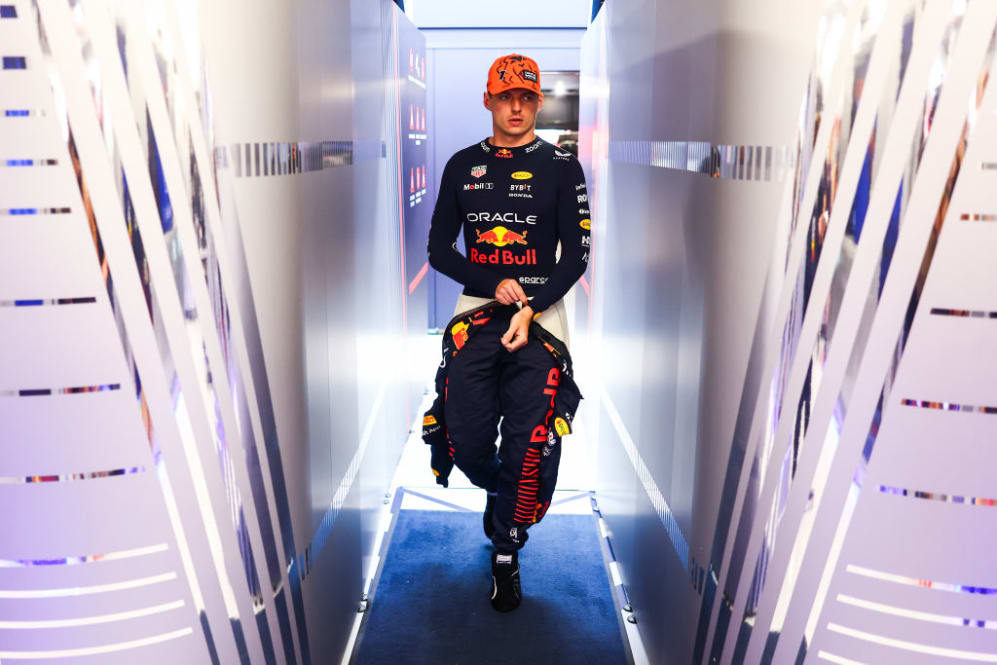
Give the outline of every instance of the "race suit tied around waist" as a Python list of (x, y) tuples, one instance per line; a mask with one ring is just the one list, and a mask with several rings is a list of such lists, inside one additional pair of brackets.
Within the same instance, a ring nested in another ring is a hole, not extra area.
[[(448, 378), (454, 359), (469, 345), (474, 344), (474, 338), (493, 317), (507, 321), (518, 311), (515, 305), (502, 305), (495, 300), (482, 306), (460, 314), (449, 322), (444, 330), (442, 344), (442, 360), (435, 378), (436, 397), (430, 409), (425, 412), (423, 422), (423, 441), (431, 447), (431, 467), (438, 484), (447, 487), (449, 475), (454, 465), (455, 448), (448, 431), (445, 413)], [(544, 421), (534, 428), (530, 441), (535, 443), (541, 456), (540, 470), (541, 484), (537, 503), (545, 510), (553, 490), (553, 478), (544, 483), (543, 462), (557, 452), (552, 471), (556, 475), (556, 460), (559, 456), (559, 446), (563, 437), (571, 433), (571, 425), (582, 396), (574, 381), (570, 354), (564, 344), (533, 320), (528, 344), (543, 347), (552, 359), (552, 373), (557, 375), (557, 384)], [(540, 513), (533, 521), (539, 521)]]

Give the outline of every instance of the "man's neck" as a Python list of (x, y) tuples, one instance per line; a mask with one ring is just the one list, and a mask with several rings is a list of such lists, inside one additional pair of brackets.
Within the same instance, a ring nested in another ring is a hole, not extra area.
[(499, 147), (509, 148), (522, 146), (530, 143), (536, 139), (535, 131), (532, 129), (527, 133), (520, 136), (511, 136), (499, 131), (496, 127), (493, 126), (493, 134), (488, 141), (494, 146)]

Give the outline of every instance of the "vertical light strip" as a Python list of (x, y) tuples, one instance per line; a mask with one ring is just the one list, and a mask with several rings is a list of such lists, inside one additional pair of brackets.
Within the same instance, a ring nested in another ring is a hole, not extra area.
[[(307, 549), (311, 553), (310, 557), (312, 561), (317, 560), (322, 550), (351, 489), (363, 460), (367, 449), (388, 388), (394, 377), (386, 377), (379, 387), (370, 409), (358, 447), (322, 520), (314, 535), (311, 543)], [(302, 576), (306, 575), (310, 570), (302, 568)]]
[(628, 456), (636, 474), (649, 499), (656, 514), (665, 528), (675, 553), (684, 569), (689, 570), (689, 545), (668, 504), (638, 450), (608, 392), (604, 390), (601, 397), (602, 404), (610, 418), (621, 444)]
[[(400, 99), (402, 80), (399, 75), (398, 20), (398, 10), (393, 10), (392, 15), (392, 30), (394, 70), (393, 86), (395, 93), (395, 114), (398, 173), (399, 231), (401, 280), (402, 310), (402, 337), (407, 338), (407, 304), (406, 289), (407, 285), (405, 251), (405, 208), (403, 194), (404, 190), (403, 185), (402, 140)], [(409, 400), (406, 395), (406, 406)]]

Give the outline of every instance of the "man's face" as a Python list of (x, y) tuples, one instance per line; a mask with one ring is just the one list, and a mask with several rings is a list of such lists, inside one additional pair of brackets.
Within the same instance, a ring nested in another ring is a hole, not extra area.
[(510, 136), (520, 136), (534, 129), (537, 113), (542, 106), (542, 102), (537, 94), (527, 89), (516, 88), (494, 95), (484, 92), (484, 106), (492, 112), (494, 125), (503, 133)]

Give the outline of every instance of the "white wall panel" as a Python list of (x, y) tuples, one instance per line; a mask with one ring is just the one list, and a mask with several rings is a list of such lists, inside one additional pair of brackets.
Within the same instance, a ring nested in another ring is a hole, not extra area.
[[(719, 3), (682, 6), (638, 2), (607, 4), (583, 43), (584, 153), (595, 188), (592, 338), (633, 360), (641, 372), (612, 361), (598, 375), (604, 389), (600, 432), (600, 496), (649, 654), (663, 662), (779, 663), (806, 662), (940, 662), (942, 658), (987, 661), (993, 649), (975, 617), (987, 618), (978, 593), (943, 593), (946, 584), (987, 586), (983, 550), (972, 535), (988, 531), (988, 481), (966, 470), (989, 467), (988, 440), (991, 375), (989, 294), (992, 190), (966, 184), (989, 174), (978, 146), (993, 144), (987, 102), (976, 111), (988, 79), (994, 28), (990, 3), (898, 2), (878, 3)], [(907, 586), (844, 572), (864, 557), (907, 577)], [(757, 156), (769, 145), (783, 165), (759, 170)], [(645, 244), (633, 247), (620, 233), (638, 235)], [(654, 276), (655, 289), (644, 288), (641, 275)], [(862, 602), (864, 587), (883, 594)], [(687, 382), (699, 401), (681, 396)], [(615, 462), (625, 451), (635, 468)], [(926, 299), (934, 283), (942, 301)], [(699, 407), (698, 423), (682, 424)], [(937, 525), (926, 541), (924, 524)]]
[[(115, 593), (108, 615), (77, 616), (79, 626), (0, 624), (0, 659), (34, 648), (34, 657), (133, 663), (136, 648), (171, 662), (324, 662), (340, 658), (361, 586), (362, 521), (374, 513), (404, 438), (406, 375), (392, 380), (375, 348), (398, 346), (401, 278), (367, 284), (364, 302), (399, 302), (386, 317), (353, 298), (368, 277), (353, 259), (374, 210), (385, 235), (368, 249), (368, 265), (379, 260), (377, 248), (399, 243), (396, 209), (382, 185), (354, 186), (353, 163), (384, 179), (397, 168), (383, 147), (389, 136), (386, 109), (393, 5), (388, 1), (356, 8), (357, 21), (341, 20), (351, 7), (310, 3), (230, 12), (214, 4), (84, 2), (41, 7), (17, 1), (16, 18), (0, 20), (5, 43), (27, 53), (28, 70), (3, 70), (2, 105), (32, 110), (26, 117), (0, 117), (0, 159), (57, 159), (57, 165), (2, 167), (0, 218), (10, 279), (0, 279), (0, 326), (8, 343), (0, 356), (3, 426), (0, 486), (23, 511), (5, 513), (13, 543), (0, 556), (0, 612), (19, 602), (27, 620), (71, 620), (88, 596)], [(82, 588), (85, 594), (61, 606), (3, 595), (3, 590), (62, 583)], [(351, 31), (362, 26), (383, 57), (354, 71)], [(354, 351), (364, 333), (355, 324), (363, 314), (379, 340), (362, 362)], [(374, 393), (359, 392), (358, 372), (383, 378)], [(362, 89), (366, 125), (354, 130), (356, 89)], [(365, 413), (387, 417), (361, 441)], [(59, 389), (102, 385), (111, 390), (61, 395)], [(80, 158), (71, 161), (65, 146), (70, 129)], [(51, 56), (39, 48), (51, 34), (59, 40)], [(125, 556), (153, 539), (153, 554)], [(74, 565), (29, 564), (62, 556)], [(24, 389), (52, 389), (56, 394), (22, 396)], [(69, 520), (58, 528), (36, 529), (50, 519)], [(361, 474), (365, 499), (352, 487)], [(235, 30), (247, 39), (221, 39)]]
[(0, 310), (0, 325), (5, 331), (6, 343), (0, 353), (0, 372), (12, 386), (27, 388), (60, 388), (110, 384), (127, 372), (119, 350), (104, 344), (103, 340), (114, 339), (115, 327), (105, 308), (89, 303), (77, 305), (20, 307), (5, 307)]
[[(134, 659), (137, 648), (153, 663), (174, 654), (191, 659), (207, 658), (206, 646), (187, 579), (145, 434), (131, 376), (126, 363), (86, 217), (58, 120), (45, 56), (41, 53), (34, 11), (28, 3), (16, 3), (17, 18), (0, 20), (0, 30), (17, 38), (2, 40), (26, 55), (31, 65), (15, 83), (33, 82), (18, 89), (5, 80), (6, 104), (45, 113), (18, 119), (45, 130), (41, 144), (48, 143), (49, 157), (66, 166), (20, 171), (25, 186), (12, 190), (6, 180), (1, 188), (18, 209), (69, 205), (71, 212), (58, 215), (10, 215), (6, 209), (0, 221), (34, 221), (34, 225), (18, 229), (23, 236), (35, 236), (23, 244), (26, 251), (43, 252), (45, 236), (59, 236), (58, 247), (79, 259), (48, 266), (60, 274), (60, 281), (24, 267), (25, 256), (6, 263), (7, 269), (20, 273), (16, 279), (1, 278), (10, 300), (73, 297), (64, 290), (86, 288), (95, 303), (4, 308), (6, 338), (23, 353), (14, 372), (7, 361), (2, 442), (5, 479), (3, 505), (19, 507), (4, 511), (6, 524), (0, 587), (4, 588), (3, 620), (54, 620), (92, 616), (96, 604), (58, 593), (57, 589), (122, 583), (155, 574), (173, 576), (153, 591), (151, 586), (103, 590), (104, 607), (126, 613), (165, 599), (184, 602), (181, 608), (124, 626), (103, 622), (91, 632), (77, 628), (4, 629), (0, 641), (0, 658), (7, 660), (27, 656), (67, 657), (74, 653), (119, 653), (108, 663)], [(19, 396), (16, 392), (38, 381), (54, 382), (50, 389), (113, 383), (120, 388), (100, 392)], [(144, 559), (100, 559), (109, 553), (163, 544), (163, 551)], [(23, 141), (7, 141), (14, 118), (6, 117), (0, 152), (25, 149)], [(99, 452), (87, 451), (94, 440), (104, 444)], [(113, 473), (126, 468), (139, 473), (118, 476)], [(91, 431), (78, 429), (96, 420)], [(73, 225), (73, 233), (59, 227)]]
[[(732, 151), (792, 145), (800, 88), (805, 80), (806, 64), (779, 53), (795, 52), (817, 19), (809, 7), (752, 7), (752, 13), (765, 18), (775, 11), (789, 12), (779, 24), (752, 16), (738, 19), (738, 9), (722, 3), (681, 7), (635, 2), (606, 5), (590, 32), (605, 21), (605, 43), (587, 37), (582, 49), (601, 49), (601, 63), (582, 73), (597, 96), (596, 126), (581, 131), (596, 162), (590, 167), (596, 183), (592, 288), (595, 306), (592, 335), (628, 362), (605, 362), (595, 381), (603, 385), (605, 411), (616, 408), (649, 473), (629, 506), (625, 500), (608, 507), (604, 498), (627, 492), (634, 471), (608, 462), (620, 455), (600, 416), (600, 501), (614, 531), (623, 536), (624, 546), (617, 551), (651, 658), (665, 662), (691, 660), (701, 625), (696, 616), (708, 577), (703, 568), (709, 557), (725, 468), (750, 354), (755, 354), (753, 335), (761, 309), (772, 244), (786, 191), (776, 170), (733, 168), (722, 173), (685, 160), (687, 141), (711, 144), (732, 144)], [(649, 503), (644, 492), (662, 497), (664, 504)], [(681, 167), (670, 161), (681, 143)]]
[[(6, 477), (103, 471), (139, 466), (150, 461), (145, 446), (136, 446), (134, 442), (146, 439), (140, 421), (122, 422), (116, 415), (135, 407), (134, 396), (126, 390), (56, 396), (49, 400), (13, 399), (0, 401), (0, 419), (4, 424), (4, 437), (11, 447), (0, 460), (0, 476)], [(51, 418), (52, 409), (57, 409), (61, 417)], [(102, 442), (101, 446), (89, 445), (94, 441)]]
[[(986, 225), (962, 219), (971, 210), (992, 208), (993, 196), (982, 164), (991, 154), (993, 89), (985, 87), (993, 58), (994, 13), (991, 5), (970, 5), (960, 32), (952, 73), (946, 77), (945, 88), (954, 88), (953, 109), (965, 109), (958, 101), (969, 89), (970, 108), (980, 105), (966, 120), (959, 114), (939, 115), (938, 123), (958, 140), (952, 165), (944, 158), (926, 162), (947, 185), (933, 193), (936, 205), (923, 206), (922, 243), (911, 248), (908, 262), (890, 278), (911, 280), (917, 272), (926, 281), (909, 295), (910, 286), (896, 286), (898, 304), (918, 303), (912, 324), (907, 321), (899, 334), (907, 336), (901, 364), (888, 395), (868, 472), (830, 584), (829, 600), (823, 606), (810, 652), (831, 647), (830, 633), (848, 632), (845, 639), (835, 636), (833, 645), (852, 650), (873, 640), (890, 646), (887, 662), (906, 662), (907, 658), (931, 656), (987, 661), (997, 647), (991, 634), (976, 623), (990, 619), (978, 596), (995, 585), (980, 535), (990, 531), (990, 476), (976, 471), (989, 466), (979, 442), (990, 438), (989, 413), (976, 411), (991, 398), (989, 339), (985, 317), (961, 315), (940, 303), (969, 297), (963, 308), (981, 311), (990, 306), (991, 294), (962, 294), (977, 278), (990, 279), (991, 261), (983, 260), (966, 269), (974, 254), (966, 243), (975, 227), (985, 231), (971, 241), (986, 242)], [(840, 589), (864, 587), (864, 598), (895, 609), (890, 613), (878, 608), (875, 619), (862, 626), (843, 613)], [(855, 567), (875, 570), (884, 583), (872, 584), (867, 576), (852, 572)], [(927, 541), (920, 536), (927, 528), (933, 535)], [(849, 631), (857, 627), (869, 634), (861, 636)], [(929, 243), (927, 231), (929, 222), (934, 230)], [(909, 593), (912, 585), (921, 593)]]
[[(4, 280), (2, 298), (12, 300), (20, 298), (56, 299), (60, 298), (97, 297), (105, 291), (97, 271), (90, 272), (86, 270), (96, 262), (96, 252), (90, 248), (92, 243), (86, 224), (76, 224), (67, 212), (49, 215), (7, 215), (7, 220), (0, 230), (0, 262), (12, 268)], [(12, 199), (7, 207), (42, 208), (47, 207), (68, 208), (69, 196), (62, 199), (62, 204), (51, 186), (36, 194), (26, 194), (27, 189), (10, 186), (10, 192), (20, 191), (20, 197)], [(44, 235), (37, 233), (40, 218), (54, 232)]]

